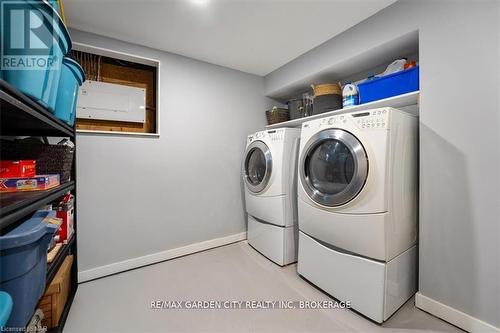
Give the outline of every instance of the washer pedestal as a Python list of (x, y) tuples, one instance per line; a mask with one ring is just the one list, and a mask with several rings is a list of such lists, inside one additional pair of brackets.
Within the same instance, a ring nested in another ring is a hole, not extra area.
[(252, 216), (248, 214), (248, 231), (247, 233), (248, 243), (254, 248), (269, 259), (281, 266), (287, 265), (297, 261), (297, 245), (298, 231), (297, 226), (283, 227), (259, 221)]
[(311, 282), (340, 301), (350, 301), (351, 307), (362, 314), (379, 323), (384, 322), (416, 292), (416, 271), (417, 249), (415, 245), (388, 262), (377, 261), (355, 255), (328, 247), (302, 232), (299, 232), (298, 273)]

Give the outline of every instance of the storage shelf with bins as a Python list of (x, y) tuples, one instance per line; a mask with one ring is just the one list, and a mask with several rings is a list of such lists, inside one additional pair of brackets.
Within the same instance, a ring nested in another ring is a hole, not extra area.
[(409, 93), (363, 104), (348, 108), (335, 110), (324, 113), (301, 118), (291, 120), (271, 125), (266, 126), (266, 129), (272, 129), (284, 127), (300, 127), (305, 122), (312, 120), (348, 112), (367, 110), (375, 108), (388, 107), (403, 109), (411, 113), (418, 113), (418, 107), (419, 91)]
[[(293, 99), (300, 98), (306, 93), (311, 95), (311, 84), (335, 83), (358, 82), (374, 75), (378, 75), (386, 70), (387, 66), (397, 59), (406, 58), (413, 61), (419, 61), (419, 32), (416, 30), (407, 32), (388, 40), (378, 42), (374, 44), (356, 43), (352, 49), (332, 50), (328, 57), (319, 57), (317, 62), (313, 61), (307, 62), (291, 62), (288, 71), (279, 69), (267, 76), (264, 92), (267, 97), (276, 101), (277, 105), (282, 105)], [(383, 107), (391, 107), (400, 109), (404, 111), (419, 115), (419, 91), (412, 92), (367, 103), (344, 109), (333, 110), (323, 113), (266, 126), (267, 130), (282, 127), (299, 127), (307, 121), (343, 113)]]
[(2, 136), (28, 136), (44, 136), (67, 137), (74, 138), (75, 134), (74, 129), (65, 123), (55, 117), (48, 111), (15, 88), (3, 80), (0, 80), (0, 98), (1, 104), (0, 123)]
[[(62, 332), (68, 314), (78, 286), (77, 281), (77, 229), (76, 206), (76, 156), (73, 163), (70, 181), (48, 190), (42, 191), (6, 193), (0, 193), (0, 233), (4, 234), (21, 224), (35, 212), (69, 191), (75, 196), (74, 228), (75, 232), (69, 241), (63, 245), (51, 263), (47, 265), (46, 285), (50, 284), (64, 261), (67, 255), (73, 255), (73, 262), (71, 270), (70, 292), (57, 327), (53, 328), (48, 332)], [(74, 128), (59, 120), (54, 115), (21, 92), (4, 81), (0, 79), (0, 134), (2, 138), (8, 136), (25, 136), (64, 137), (69, 138), (76, 145), (76, 133)]]

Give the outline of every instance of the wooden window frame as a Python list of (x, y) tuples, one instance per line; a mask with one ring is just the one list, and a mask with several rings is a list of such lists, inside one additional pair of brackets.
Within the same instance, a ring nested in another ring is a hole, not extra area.
[(160, 68), (161, 64), (159, 60), (126, 53), (82, 43), (76, 42), (72, 42), (73, 50), (85, 52), (107, 57), (136, 63), (151, 66), (156, 68), (156, 131), (153, 133), (127, 132), (92, 130), (84, 130), (78, 129), (75, 131), (79, 134), (100, 135), (127, 136), (152, 137), (159, 137), (161, 124), (160, 119)]

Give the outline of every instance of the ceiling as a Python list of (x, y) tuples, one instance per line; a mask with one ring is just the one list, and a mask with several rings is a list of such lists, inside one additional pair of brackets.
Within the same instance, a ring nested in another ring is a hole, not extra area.
[(182, 55), (196, 59), (258, 75), (265, 75), (358, 23), (397, 0), (141, 0), (65, 0), (65, 13), (70, 27), (89, 32)]

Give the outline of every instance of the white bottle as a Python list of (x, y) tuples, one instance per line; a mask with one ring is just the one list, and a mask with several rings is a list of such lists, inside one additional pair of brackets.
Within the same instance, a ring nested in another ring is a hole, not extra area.
[(389, 64), (386, 69), (380, 76), (383, 76), (391, 74), (404, 70), (404, 67), (407, 62), (407, 59), (405, 58), (401, 58), (403, 59), (398, 59)]
[(354, 84), (349, 83), (344, 86), (342, 91), (343, 99), (343, 108), (346, 108), (354, 106), (359, 104), (359, 94), (357, 86)]

